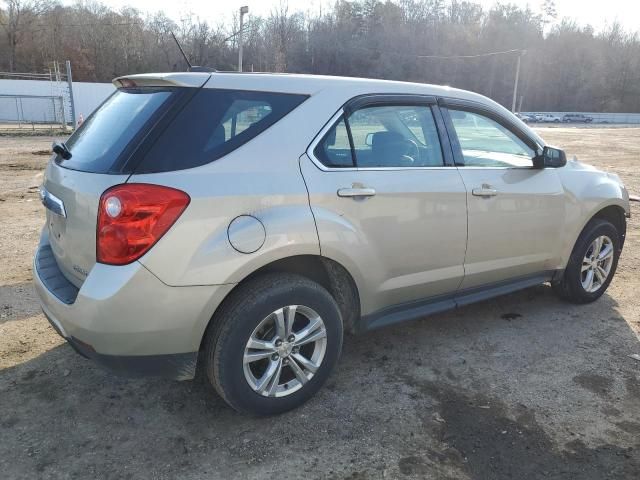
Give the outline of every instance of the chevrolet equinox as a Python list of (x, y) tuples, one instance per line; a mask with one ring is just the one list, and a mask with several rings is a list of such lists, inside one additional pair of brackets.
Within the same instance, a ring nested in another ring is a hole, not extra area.
[(56, 331), (79, 353), (112, 370), (132, 375), (159, 375), (179, 379), (193, 379), (198, 364), (227, 404), (244, 413), (264, 415), (288, 411), (310, 398), (326, 380), (339, 358), (344, 332), (361, 332), (402, 322), (546, 282), (565, 300), (582, 304), (600, 298), (613, 278), (624, 241), (629, 207), (628, 193), (617, 176), (566, 158), (564, 151), (550, 146), (508, 110), (481, 95), (447, 87), (376, 80), (300, 75), (202, 72), (134, 75), (113, 80), (117, 89), (65, 143), (55, 142), (40, 194), (48, 216), (34, 260), (34, 280), (43, 311)]

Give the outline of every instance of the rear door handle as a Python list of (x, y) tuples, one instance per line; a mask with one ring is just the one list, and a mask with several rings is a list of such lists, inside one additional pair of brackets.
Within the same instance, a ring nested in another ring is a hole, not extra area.
[(355, 188), (342, 188), (337, 191), (337, 195), (340, 197), (370, 197), (375, 196), (376, 192), (374, 188), (361, 187)]
[(472, 191), (472, 195), (477, 196), (484, 197), (488, 197), (495, 196), (499, 193), (496, 189), (492, 188), (488, 185), (484, 184), (481, 188), (474, 188)]

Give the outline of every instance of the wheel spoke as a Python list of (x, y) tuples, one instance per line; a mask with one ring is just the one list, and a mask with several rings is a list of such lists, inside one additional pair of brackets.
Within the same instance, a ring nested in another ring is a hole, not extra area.
[(274, 377), (277, 377), (276, 382), (280, 381), (279, 380), (282, 363), (282, 359), (279, 358), (278, 360), (272, 361), (269, 364), (267, 368), (262, 376), (257, 382), (255, 386), (255, 390), (259, 393), (264, 395), (265, 393), (269, 395), (273, 386), (272, 383), (274, 381)]
[(298, 342), (303, 340), (312, 333), (319, 328), (323, 327), (323, 323), (320, 317), (316, 317), (314, 318), (310, 318), (308, 325), (299, 331), (294, 333), (296, 338), (296, 345), (298, 345)]
[(594, 274), (593, 269), (589, 269), (587, 272), (586, 278), (585, 279), (582, 283), (584, 288), (587, 292), (590, 292), (593, 286)]
[(272, 353), (276, 351), (273, 342), (252, 337), (247, 344), (247, 349), (263, 350), (267, 350)]
[(286, 323), (284, 314), (284, 310), (282, 307), (273, 313), (274, 317), (275, 324), (276, 330), (276, 336), (281, 339), (286, 339)]
[(271, 357), (275, 352), (275, 351), (266, 350), (262, 350), (258, 352), (245, 353), (243, 360), (245, 364), (251, 363), (256, 361)]
[(298, 353), (294, 354), (292, 354), (292, 357), (305, 369), (311, 372), (311, 373), (315, 373), (317, 371), (318, 367), (316, 364), (302, 355)]
[(599, 268), (595, 268), (594, 270), (595, 278), (600, 285), (603, 283), (604, 279), (601, 272)]
[(300, 366), (294, 358), (290, 357), (289, 358), (289, 365), (297, 379), (299, 380), (301, 384), (304, 384), (309, 380)]
[(602, 237), (599, 237), (595, 239), (593, 243), (594, 247), (592, 253), (592, 257), (593, 259), (597, 258), (600, 252), (602, 245)]
[(293, 325), (294, 325), (297, 308), (297, 305), (289, 305), (286, 310), (286, 317), (285, 334), (287, 338), (290, 334), (291, 336)]
[(278, 386), (279, 386), (283, 363), (282, 359), (277, 360), (277, 367), (269, 383), (268, 392), (268, 396), (275, 396)]
[(596, 273), (598, 274), (600, 281), (601, 284), (603, 284), (606, 280), (608, 276), (608, 272), (603, 268), (600, 266), (599, 265), (596, 269)]
[(611, 257), (613, 254), (613, 245), (609, 242), (605, 247), (600, 253), (597, 258), (599, 262), (607, 259)]
[(296, 340), (295, 343), (296, 346), (301, 346), (318, 340), (326, 337), (326, 332), (325, 328), (321, 328), (303, 338), (301, 338)]
[(581, 272), (584, 272), (590, 269), (591, 267), (591, 263), (586, 257), (583, 261), (582, 265)]

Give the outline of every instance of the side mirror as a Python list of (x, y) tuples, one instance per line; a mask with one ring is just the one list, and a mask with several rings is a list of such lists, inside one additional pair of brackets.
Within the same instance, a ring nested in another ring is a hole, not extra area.
[(373, 142), (373, 133), (368, 133), (365, 138), (365, 143), (366, 145), (371, 147)]
[(534, 167), (537, 168), (559, 168), (565, 166), (567, 162), (566, 155), (564, 151), (555, 147), (545, 146), (542, 153), (533, 159)]

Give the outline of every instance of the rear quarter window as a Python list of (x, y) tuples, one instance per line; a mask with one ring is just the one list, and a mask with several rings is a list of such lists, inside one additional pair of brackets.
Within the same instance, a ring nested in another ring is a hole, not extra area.
[(154, 173), (186, 169), (203, 165), (226, 155), (252, 139), (281, 119), (305, 100), (308, 96), (292, 94), (203, 88), (197, 92), (185, 107), (179, 112), (144, 155), (142, 162), (135, 168), (136, 173)]

